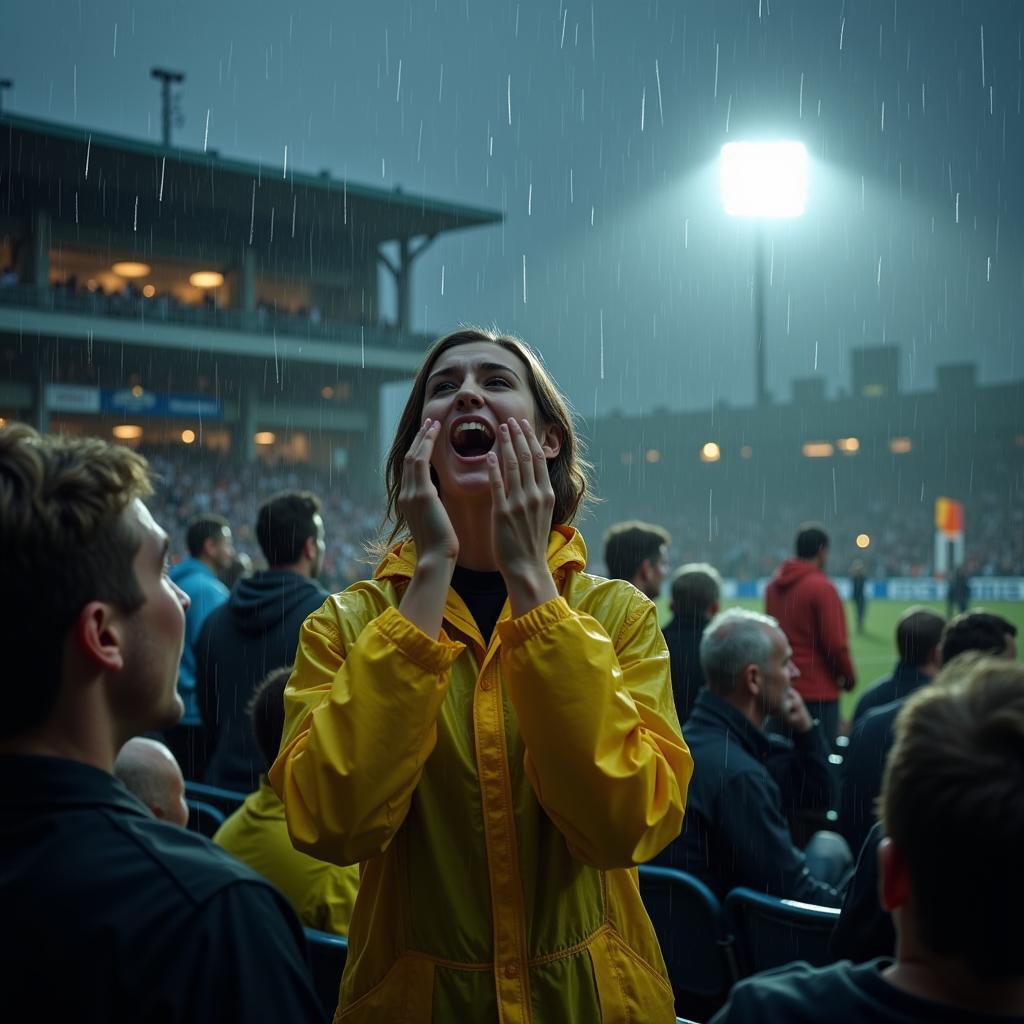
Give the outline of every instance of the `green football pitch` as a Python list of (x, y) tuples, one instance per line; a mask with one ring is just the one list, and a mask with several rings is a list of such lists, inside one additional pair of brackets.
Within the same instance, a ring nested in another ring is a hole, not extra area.
[[(846, 604), (848, 631), (858, 683), (855, 690), (841, 696), (841, 713), (843, 718), (850, 718), (859, 696), (875, 682), (888, 674), (896, 663), (895, 632), (897, 620), (910, 603), (893, 601), (874, 601), (868, 603), (865, 621), (865, 633), (857, 635), (852, 605)], [(1001, 615), (1014, 624), (1019, 630), (1019, 644), (1024, 649), (1024, 602), (989, 602), (984, 605), (985, 610)], [(763, 603), (756, 599), (736, 599), (722, 602), (724, 607), (738, 606), (763, 611)], [(658, 601), (660, 615), (663, 623), (670, 617), (667, 595)], [(932, 608), (945, 616), (945, 606), (937, 602), (916, 602)]]

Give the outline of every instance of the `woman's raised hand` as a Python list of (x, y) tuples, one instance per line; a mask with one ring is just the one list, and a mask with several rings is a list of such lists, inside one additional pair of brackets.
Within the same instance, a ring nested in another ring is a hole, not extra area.
[(555, 500), (547, 465), (547, 457), (528, 420), (509, 419), (498, 428), (498, 453), (490, 452), (487, 458), (492, 491), (492, 539), (495, 561), (505, 580), (513, 616), (517, 616), (558, 595), (547, 562), (547, 549)]
[(418, 564), (433, 560), (454, 564), (459, 554), (459, 540), (430, 475), (431, 452), (440, 432), (440, 421), (427, 419), (421, 427), (404, 458), (404, 467), (397, 505), (407, 524), (416, 547)]

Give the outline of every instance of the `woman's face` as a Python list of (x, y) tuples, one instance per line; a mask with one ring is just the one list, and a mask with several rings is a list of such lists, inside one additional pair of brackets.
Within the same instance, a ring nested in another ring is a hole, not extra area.
[(498, 345), (488, 342), (472, 342), (450, 348), (438, 358), (426, 382), (422, 417), (439, 421), (441, 425), (431, 459), (443, 497), (484, 492), (489, 493), (489, 477), (486, 455), (490, 451), (500, 452), (497, 429), (511, 417), (529, 420), (551, 459), (560, 448), (559, 427), (539, 425), (526, 366), (518, 356)]

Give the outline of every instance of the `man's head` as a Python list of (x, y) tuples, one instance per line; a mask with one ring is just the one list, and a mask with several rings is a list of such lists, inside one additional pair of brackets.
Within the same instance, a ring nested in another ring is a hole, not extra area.
[(662, 527), (637, 521), (631, 521), (618, 524), (609, 529), (604, 538), (605, 563), (610, 577), (629, 581), (651, 599), (658, 597), (667, 572), (667, 549), (671, 541), (670, 535)]
[(249, 702), (248, 711), (254, 736), (268, 766), (276, 759), (280, 746), (284, 725), (284, 690), (292, 670), (292, 666), (285, 666), (273, 670), (258, 684)]
[(6, 577), (0, 591), (0, 619), (7, 658), (7, 678), (18, 682), (6, 688), (0, 740), (24, 745), (48, 730), (50, 745), (67, 741), (69, 732), (85, 729), (104, 737), (98, 744), (110, 752), (100, 760), (109, 766), (117, 748), (133, 734), (176, 724), (183, 707), (175, 689), (188, 599), (166, 576), (167, 537), (141, 500), (151, 492), (147, 462), (132, 451), (92, 438), (80, 439), (41, 435), (19, 424), (0, 430), (0, 560)]
[(946, 664), (962, 652), (973, 651), (1014, 659), (1017, 653), (1016, 644), (1017, 629), (1012, 623), (1000, 616), (980, 610), (976, 610), (956, 616), (948, 623), (942, 636), (941, 645), (942, 664)]
[(788, 700), (792, 682), (800, 673), (792, 661), (792, 651), (787, 639), (774, 618), (750, 610), (731, 608), (717, 615), (704, 630), (700, 645), (700, 658), (702, 670), (709, 689), (744, 713), (759, 728), (767, 716), (783, 714)]
[(795, 539), (795, 555), (799, 559), (813, 562), (823, 569), (827, 560), (829, 549), (829, 538), (823, 527), (816, 523), (805, 523), (800, 526)]
[(925, 607), (915, 606), (906, 610), (899, 618), (896, 630), (896, 643), (900, 660), (904, 664), (935, 673), (942, 662), (941, 653), (941, 643), (945, 622), (941, 615)]
[(880, 800), (882, 824), (887, 837), (878, 852), (883, 906), (894, 914), (898, 933), (898, 959), (955, 961), (977, 978), (992, 982), (1024, 979), (1024, 934), (1019, 925), (1024, 912), (1024, 877), (1019, 860), (1024, 844), (1024, 668), (1007, 660), (967, 654), (946, 665), (933, 683), (909, 697), (896, 722), (894, 745), (887, 763)]
[(676, 616), (700, 618), (709, 620), (718, 612), (722, 583), (720, 575), (714, 567), (706, 563), (690, 563), (679, 568), (672, 577), (671, 588), (671, 607)]
[(145, 737), (135, 737), (125, 742), (114, 763), (114, 773), (121, 781), (156, 817), (183, 828), (188, 825), (188, 809), (185, 799), (185, 784), (181, 770), (172, 753), (163, 743)]
[(186, 536), (187, 547), (191, 556), (204, 562), (218, 574), (229, 570), (234, 560), (235, 554), (230, 526), (224, 517), (213, 514), (203, 514), (192, 519), (189, 524)]
[(285, 491), (274, 496), (261, 506), (258, 513), (256, 530), (259, 544), (271, 569), (286, 569), (316, 579), (322, 565), (325, 543), (324, 523), (320, 513), (320, 501), (309, 491)]

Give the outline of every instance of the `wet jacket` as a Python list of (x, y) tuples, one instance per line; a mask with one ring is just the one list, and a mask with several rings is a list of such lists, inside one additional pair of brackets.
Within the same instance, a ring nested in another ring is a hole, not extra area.
[(260, 775), (269, 768), (256, 742), (246, 707), (257, 684), (272, 670), (293, 663), (302, 625), (307, 616), (323, 604), (328, 592), (305, 576), (286, 570), (268, 570), (238, 581), (228, 601), (209, 616), (196, 643), (196, 698), (214, 750), (204, 779), (210, 784), (244, 793), (256, 790)]
[(691, 712), (698, 693), (705, 683), (699, 655), (700, 640), (709, 620), (704, 614), (688, 613), (674, 616), (662, 631), (670, 654), (672, 685), (676, 709), (680, 722), (685, 722)]
[(854, 727), (871, 711), (897, 700), (902, 700), (930, 681), (933, 677), (923, 672), (919, 667), (901, 661), (897, 663), (892, 674), (871, 686), (858, 701), (853, 718)]
[[(783, 797), (766, 763), (776, 749), (771, 739), (729, 703), (705, 687), (700, 693), (684, 733), (696, 767), (688, 798), (686, 825), (682, 836), (659, 861), (696, 875), (723, 901), (730, 890), (741, 885), (778, 897), (828, 906), (839, 906), (842, 893), (810, 875), (803, 851), (794, 845), (782, 811)], [(812, 729), (810, 741), (819, 744), (818, 729)]]
[(292, 843), (315, 856), (341, 864), (362, 862), (361, 881), (349, 935), (349, 956), (340, 991), (339, 1022), (495, 1020), (508, 1024), (580, 1021), (673, 1023), (673, 998), (660, 949), (639, 895), (635, 866), (653, 856), (680, 832), (692, 763), (673, 710), (668, 657), (652, 603), (628, 583), (585, 575), (586, 547), (574, 529), (558, 526), (551, 534), (547, 560), (560, 596), (512, 620), (507, 603), (486, 647), (462, 599), (449, 588), (440, 639), (424, 635), (396, 610), (415, 567), (415, 548), (408, 541), (383, 560), (372, 579), (333, 597), (304, 624), (294, 672), (285, 693), (286, 719), (282, 749), (269, 777), (284, 801)]
[(185, 708), (181, 721), (182, 725), (200, 725), (202, 720), (195, 692), (196, 682), (196, 667), (195, 646), (205, 621), (210, 614), (227, 600), (229, 592), (210, 567), (198, 559), (189, 558), (174, 566), (169, 573), (171, 580), (190, 597), (190, 605), (186, 612), (186, 632), (179, 669), (178, 689)]
[(340, 867), (317, 860), (294, 849), (288, 835), (283, 805), (263, 775), (258, 789), (249, 795), (241, 806), (222, 824), (213, 837), (214, 842), (277, 887), (292, 905), (304, 925), (323, 931), (347, 936), (359, 879), (357, 866)]
[(778, 620), (792, 648), (793, 660), (801, 675), (793, 684), (805, 701), (834, 701), (838, 699), (838, 682), (841, 677), (851, 681), (856, 677), (849, 652), (844, 608), (835, 588), (826, 575), (811, 561), (800, 559), (786, 559), (768, 584), (765, 593), (766, 612)]

